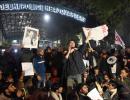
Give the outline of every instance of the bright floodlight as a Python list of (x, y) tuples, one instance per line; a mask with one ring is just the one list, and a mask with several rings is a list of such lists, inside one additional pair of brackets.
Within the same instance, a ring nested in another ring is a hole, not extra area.
[(12, 43), (14, 43), (14, 44), (18, 42), (17, 40), (13, 40)]
[(48, 22), (50, 19), (50, 15), (46, 14), (44, 16), (44, 20)]
[(14, 49), (14, 53), (17, 53), (18, 51), (18, 49)]
[(6, 49), (2, 49), (2, 52), (6, 51), (4, 50)]

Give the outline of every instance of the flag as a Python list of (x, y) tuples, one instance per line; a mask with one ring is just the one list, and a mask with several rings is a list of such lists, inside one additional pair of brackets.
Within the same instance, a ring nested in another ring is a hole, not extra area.
[(115, 44), (120, 45), (124, 50), (125, 48), (125, 44), (121, 37), (120, 36), (115, 29)]
[(101, 40), (108, 35), (108, 29), (107, 25), (103, 25), (93, 28), (87, 28), (83, 27), (83, 31), (86, 37), (87, 37), (89, 32), (90, 32), (90, 40), (94, 40), (97, 41)]

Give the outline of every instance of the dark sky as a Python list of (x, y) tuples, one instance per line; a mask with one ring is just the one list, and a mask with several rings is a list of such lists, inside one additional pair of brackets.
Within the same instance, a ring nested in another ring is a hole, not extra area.
[[(84, 26), (91, 27), (97, 26), (97, 23), (94, 17), (92, 16), (87, 16), (87, 20), (86, 23), (83, 23), (73, 19), (73, 18), (68, 17), (57, 14), (52, 13), (44, 12), (35, 12), (29, 11), (31, 12), (26, 12), (22, 18), (20, 20), (19, 16), (21, 16), (23, 12), (10, 12), (7, 15), (5, 11), (5, 16), (3, 16), (2, 17), (3, 13), (1, 13), (1, 20), (2, 18), (5, 20), (2, 20), (2, 27), (4, 31), (3, 32), (7, 39), (11, 39), (9, 40), (16, 39), (22, 39), (24, 31), (24, 27), (26, 26), (27, 21), (31, 21), (31, 24), (29, 24), (31, 27), (38, 28), (40, 31), (41, 36), (48, 38), (54, 39), (56, 37), (62, 34), (73, 34), (78, 33), (82, 31), (82, 27)], [(43, 17), (45, 13), (48, 13), (50, 16), (50, 20), (49, 22), (45, 22)], [(19, 0), (8, 0), (10, 1), (17, 1)], [(44, 1), (42, 0), (36, 0), (39, 1)], [(75, 7), (74, 9), (71, 10), (75, 10)], [(1, 1), (6, 1), (4, 0), (3, 0)], [(20, 23), (22, 24), (19, 24)]]

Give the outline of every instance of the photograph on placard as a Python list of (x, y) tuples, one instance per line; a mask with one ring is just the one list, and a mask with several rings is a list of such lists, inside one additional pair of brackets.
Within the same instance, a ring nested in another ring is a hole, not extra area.
[(22, 42), (23, 48), (37, 48), (38, 46), (38, 41), (39, 37), (38, 39), (39, 34), (39, 30), (35, 28), (29, 27), (25, 27), (25, 30), (23, 38), (23, 44)]

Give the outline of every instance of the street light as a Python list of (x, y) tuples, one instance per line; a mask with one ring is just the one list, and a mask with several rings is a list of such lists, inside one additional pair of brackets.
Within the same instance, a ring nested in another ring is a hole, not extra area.
[(50, 15), (49, 14), (45, 14), (44, 17), (44, 19), (47, 23), (50, 19)]

